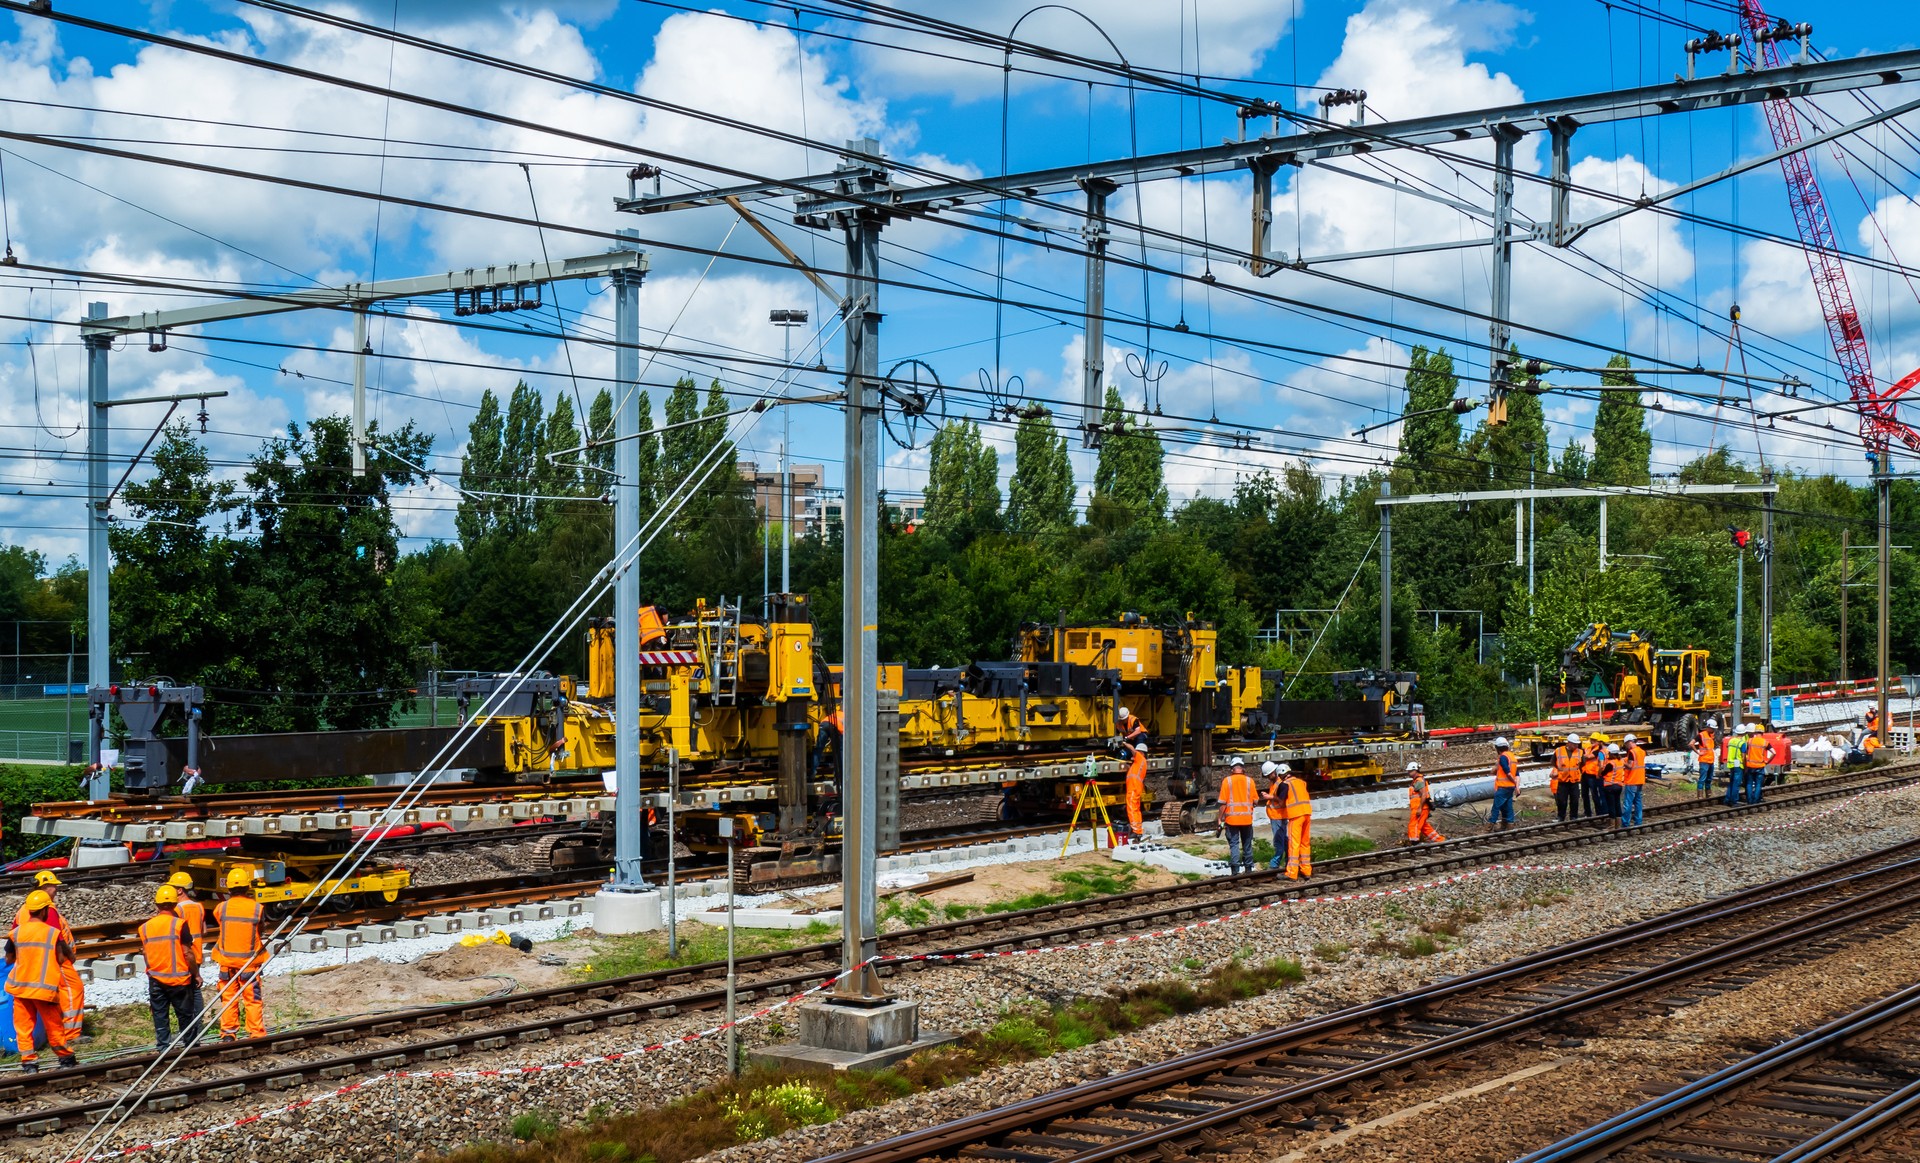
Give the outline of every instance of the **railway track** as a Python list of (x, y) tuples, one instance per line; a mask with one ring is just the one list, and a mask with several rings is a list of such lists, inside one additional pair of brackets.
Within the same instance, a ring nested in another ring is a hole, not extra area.
[(1267, 1154), (1284, 1145), (1288, 1131), (1309, 1132), (1337, 1122), (1341, 1102), (1429, 1075), (1438, 1068), (1516, 1039), (1575, 1039), (1593, 1018), (1611, 1021), (1671, 1005), (1730, 990), (1863, 941), (1920, 924), (1920, 862), (1910, 841), (1887, 851), (1900, 859), (1858, 872), (1836, 866), (1813, 877), (1775, 882), (1489, 968), (1156, 1064), (825, 1157), (820, 1163), (905, 1163), (991, 1159), (1030, 1163), (1089, 1163), (1218, 1157), (1255, 1147)]
[[(1686, 1160), (1692, 1163), (1747, 1163), (1751, 1160), (1797, 1163), (1857, 1157), (1883, 1137), (1911, 1130), (1920, 1113), (1920, 985), (1891, 995), (1524, 1157), (1519, 1163), (1582, 1163)], [(1905, 1150), (1889, 1158), (1912, 1158)]]
[[(188, 1051), (177, 1081), (148, 1096), (152, 1109), (165, 1110), (204, 1098), (233, 1099), (257, 1091), (431, 1063), (472, 1051), (492, 1050), (723, 1006), (725, 964), (705, 963), (446, 1006), (353, 1018), (230, 1043), (204, 1043)], [(1309, 886), (1258, 872), (947, 922), (881, 936), (880, 951), (892, 959), (997, 952), (1090, 940), (1231, 913), (1303, 895), (1358, 890), (1401, 878), (1614, 840), (1626, 833), (1580, 823), (1523, 829), (1414, 849), (1390, 850), (1327, 861)], [(83, 1062), (75, 1068), (0, 1079), (0, 1133), (47, 1133), (77, 1124), (113, 1104), (112, 1083), (137, 1077), (153, 1058), (149, 1053)], [(838, 973), (838, 941), (740, 958), (742, 999), (790, 995), (818, 984)], [(1910, 784), (1914, 773), (1884, 773), (1876, 780), (1838, 779), (1762, 805), (1761, 810), (1811, 805), (1872, 788)], [(1893, 850), (1738, 894), (1737, 901), (1849, 875), (1850, 870), (1920, 852), (1920, 840)], [(1653, 818), (1633, 834), (1667, 831), (1753, 811), (1715, 807)], [(910, 961), (881, 967), (883, 975), (938, 966), (939, 961)], [(51, 1101), (45, 1096), (82, 1091), (72, 1102)], [(1914, 865), (1915, 895), (1920, 900), (1920, 864)]]

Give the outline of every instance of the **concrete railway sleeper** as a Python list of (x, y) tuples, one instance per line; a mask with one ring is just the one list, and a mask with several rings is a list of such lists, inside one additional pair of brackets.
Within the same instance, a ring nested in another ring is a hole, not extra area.
[(1920, 986), (1914, 986), (1869, 1004), (1809, 1032), (1772, 1047), (1524, 1157), (1519, 1163), (1588, 1163), (1685, 1158), (1703, 1163), (1742, 1163), (1756, 1159), (1795, 1163), (1851, 1157), (1887, 1133), (1910, 1127), (1920, 1116)]
[(1340, 1099), (1428, 1074), (1436, 1067), (1509, 1040), (1568, 1035), (1596, 1011), (1617, 1016), (1621, 1006), (1657, 1006), (1682, 983), (1694, 994), (1726, 991), (1872, 936), (1898, 931), (1920, 920), (1920, 862), (1908, 860), (1886, 868), (1780, 892), (1786, 882), (1763, 886), (1772, 896), (1744, 892), (1467, 975), (1208, 1049), (1201, 1052), (826, 1157), (823, 1163), (905, 1163), (926, 1160), (1008, 1160), (1017, 1163), (1097, 1163), (1194, 1158), (1236, 1150), (1277, 1128), (1318, 1129)]
[[(233, 1043), (205, 1043), (189, 1051), (180, 1070), (190, 1076), (154, 1092), (147, 1100), (156, 1111), (195, 1098), (235, 1098), (252, 1091), (431, 1063), (462, 1053), (669, 1017), (724, 1004), (722, 987), (686, 988), (723, 978), (724, 964), (706, 963), (450, 1006), (362, 1017)], [(1858, 902), (1879, 880), (1900, 880), (1920, 871), (1920, 860), (1895, 865), (1920, 853), (1919, 839), (1658, 917), (1558, 950), (1570, 958), (1587, 950), (1661, 937), (1710, 917), (1724, 925), (1738, 925), (1753, 910), (1839, 893)], [(882, 953), (889, 958), (980, 953), (1010, 944), (1058, 943), (1197, 911), (1176, 889), (1144, 894), (1160, 902), (1149, 913), (1080, 921), (1103, 902), (1094, 900), (1005, 915), (1006, 927), (950, 923), (883, 936)], [(113, 1105), (112, 1084), (137, 1077), (152, 1058), (142, 1055), (83, 1063), (80, 1067), (0, 1081), (0, 1133), (45, 1133), (73, 1127)], [(741, 958), (742, 987), (757, 997), (785, 996), (820, 983), (837, 973), (836, 944), (822, 944)], [(507, 1027), (488, 1026), (396, 1046), (394, 1035), (540, 1010), (548, 1015)], [(93, 1087), (101, 1093), (58, 1105), (26, 1105), (33, 1095)], [(380, 1044), (317, 1060), (297, 1060), (301, 1054), (363, 1039), (378, 1039)], [(1221, 913), (1277, 894), (1240, 895), (1201, 911)], [(237, 1062), (261, 1057), (277, 1058), (275, 1065), (238, 1074), (229, 1073)], [(932, 960), (882, 966), (884, 974), (942, 964)], [(1069, 926), (1019, 933), (1021, 925), (1071, 919)], [(989, 928), (984, 938), (954, 945), (954, 935)]]

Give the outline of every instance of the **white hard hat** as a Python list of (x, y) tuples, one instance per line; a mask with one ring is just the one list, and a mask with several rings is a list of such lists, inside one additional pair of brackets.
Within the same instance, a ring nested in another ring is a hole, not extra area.
[(1406, 771), (1411, 772), (1417, 772), (1421, 770), (1421, 766), (1419, 760), (1410, 760), (1406, 766)]
[(1617, 755), (1621, 754), (1621, 747), (1617, 744), (1609, 743), (1606, 748), (1607, 753), (1611, 755)]
[(1566, 738), (1566, 743), (1573, 745), (1578, 745), (1580, 742), (1580, 737), (1575, 733), (1570, 733)]
[(1492, 744), (1496, 749), (1501, 749), (1508, 748), (1510, 744), (1507, 738), (1503, 736), (1498, 736), (1493, 739)]
[(1230, 766), (1237, 768), (1244, 766), (1244, 759), (1239, 756), (1235, 756), (1230, 759)]
[(1628, 733), (1624, 738), (1624, 742), (1630, 744), (1637, 741), (1637, 736), (1632, 733)]
[(1277, 774), (1283, 775), (1290, 774), (1292, 769), (1289, 764), (1283, 762), (1276, 764)]
[(1719, 723), (1718, 722), (1717, 716), (1709, 716), (1706, 721), (1706, 725), (1710, 728), (1718, 727)]
[(1116, 718), (1123, 720), (1129, 717), (1130, 713), (1127, 707), (1121, 705), (1116, 712)]
[(1272, 761), (1267, 761), (1262, 764), (1261, 770), (1263, 775), (1270, 776), (1278, 774), (1281, 770), (1280, 765)]
[(1132, 745), (1135, 753), (1143, 755), (1146, 754), (1148, 749), (1146, 743), (1136, 743)]

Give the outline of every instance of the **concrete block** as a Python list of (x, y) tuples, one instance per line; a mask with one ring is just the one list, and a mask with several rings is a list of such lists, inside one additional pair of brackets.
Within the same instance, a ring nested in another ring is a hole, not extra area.
[[(837, 910), (811, 914), (800, 914), (785, 910), (741, 908), (735, 912), (735, 923), (738, 928), (795, 930), (805, 928), (816, 922), (837, 926), (842, 923), (843, 914)], [(714, 927), (724, 927), (727, 920), (726, 910), (722, 909), (700, 912), (688, 918)]]
[(327, 931), (323, 934), (329, 947), (334, 948), (352, 948), (360, 946), (363, 942), (362, 936), (358, 931), (340, 929)]
[(420, 920), (404, 920), (395, 922), (391, 925), (397, 939), (411, 939), (426, 936), (430, 931), (428, 922)]
[(397, 934), (394, 926), (377, 924), (364, 924), (356, 927), (355, 931), (359, 933), (363, 944), (378, 944), (390, 942), (397, 938)]
[(289, 950), (298, 953), (308, 953), (321, 951), (327, 947), (327, 942), (324, 934), (302, 933), (289, 940)]
[(454, 915), (462, 922), (465, 929), (472, 930), (484, 928), (493, 924), (495, 915), (489, 911), (477, 910), (458, 913)]
[(432, 916), (424, 919), (429, 933), (442, 934), (458, 933), (463, 931), (463, 923), (458, 917), (446, 916)]
[(547, 920), (554, 919), (556, 915), (555, 907), (551, 905), (539, 905), (534, 908), (534, 919), (539, 920)]
[(505, 910), (504, 919), (500, 922), (509, 925), (516, 925), (524, 922), (526, 918), (526, 912), (523, 908), (511, 907)]
[(82, 970), (91, 973), (91, 980), (106, 981), (129, 980), (136, 976), (137, 969), (131, 960), (120, 958), (93, 959), (82, 964)]
[(663, 925), (661, 896), (657, 890), (630, 891), (610, 886), (593, 897), (594, 928), (603, 934), (620, 935), (659, 930)]
[(172, 821), (164, 824), (164, 838), (168, 841), (193, 841), (205, 838), (206, 828), (202, 821)]
[(957, 1036), (919, 1029), (917, 1002), (897, 1000), (880, 1006), (867, 1007), (821, 1002), (799, 1007), (800, 1042), (750, 1052), (753, 1062), (779, 1067), (822, 1070), (879, 1069), (901, 1061), (919, 1051), (958, 1040)]
[(227, 838), (244, 836), (247, 832), (245, 817), (217, 817), (205, 821), (205, 835), (209, 838)]
[(54, 828), (54, 834), (96, 839), (106, 839), (114, 827), (104, 821), (85, 819), (58, 819), (52, 821)]
[(557, 905), (561, 916), (570, 917), (576, 917), (588, 914), (591, 908), (590, 902), (584, 899), (574, 899), (561, 902)]
[(246, 834), (255, 835), (276, 835), (282, 833), (282, 817), (242, 817), (242, 823)]
[(514, 818), (513, 804), (503, 803), (486, 803), (478, 806), (481, 812), (480, 819), (491, 820), (510, 819)]
[(21, 834), (36, 835), (54, 835), (52, 820), (29, 815), (22, 818), (20, 828)]
[(82, 964), (77, 967), (77, 972), (83, 983), (91, 984), (94, 979), (91, 966), (87, 964)]

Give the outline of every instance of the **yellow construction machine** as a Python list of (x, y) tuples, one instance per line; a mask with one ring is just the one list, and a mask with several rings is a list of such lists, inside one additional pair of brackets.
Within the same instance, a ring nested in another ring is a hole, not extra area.
[(1609, 724), (1646, 727), (1645, 734), (1658, 746), (1682, 745), (1696, 734), (1705, 716), (1719, 712), (1723, 701), (1722, 679), (1709, 671), (1709, 651), (1703, 648), (1661, 649), (1637, 631), (1614, 630), (1605, 623), (1593, 623), (1563, 652), (1561, 691), (1566, 694), (1570, 678), (1582, 678), (1594, 671), (1604, 675), (1615, 706), (1605, 717)]

